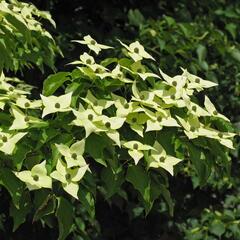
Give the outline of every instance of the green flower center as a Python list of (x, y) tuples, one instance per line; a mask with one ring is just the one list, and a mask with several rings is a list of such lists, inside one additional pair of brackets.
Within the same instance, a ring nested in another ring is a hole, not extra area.
[(88, 120), (92, 121), (93, 119), (93, 115), (91, 114), (88, 115)]
[(165, 85), (164, 88), (166, 91), (170, 90), (171, 87), (169, 85)]
[(136, 123), (137, 122), (137, 118), (133, 117), (135, 118), (132, 118), (132, 123)]
[(138, 148), (138, 144), (136, 142), (133, 146), (133, 149), (137, 150)]
[(9, 87), (9, 91), (13, 91), (15, 89), (13, 87)]
[(163, 156), (160, 157), (160, 162), (164, 162), (165, 161), (165, 157)]
[(91, 64), (92, 63), (91, 59), (87, 59), (86, 62), (87, 64)]
[(137, 53), (138, 55), (139, 51), (139, 48), (135, 47), (134, 49), (134, 53)]
[(24, 105), (26, 108), (30, 107), (30, 105), (27, 101)]
[(28, 116), (27, 115), (24, 119), (25, 122), (28, 122), (30, 120)]
[(110, 122), (106, 122), (105, 125), (106, 128), (110, 128), (111, 126)]
[[(98, 68), (94, 71), (97, 73), (101, 73), (101, 69), (99, 68)], [(90, 64), (90, 63), (89, 62), (89, 64)]]
[(129, 104), (127, 103), (125, 103), (124, 105), (124, 109), (125, 107), (126, 109), (129, 108)]
[(144, 94), (143, 96), (142, 94), (140, 97), (141, 100), (144, 100), (145, 98)]
[(143, 69), (142, 68), (138, 68), (136, 71), (139, 73), (143, 73)]
[(56, 103), (55, 106), (55, 108), (59, 109), (60, 108), (60, 104), (58, 103)]
[(191, 126), (190, 129), (190, 131), (194, 132), (196, 130), (195, 127)]
[(71, 174), (69, 173), (68, 172), (65, 176), (65, 177), (68, 182), (71, 178)]
[(213, 115), (217, 115), (218, 113), (215, 109), (213, 112)]
[(14, 6), (13, 4), (9, 4), (8, 7), (10, 10), (13, 10)]
[(157, 119), (157, 121), (161, 122), (162, 121), (162, 117), (160, 116), (158, 116)]
[(195, 83), (200, 83), (200, 78), (196, 78), (195, 81)]
[(173, 100), (175, 100), (175, 95), (171, 95), (170, 98)]
[(37, 182), (39, 180), (39, 176), (38, 175), (34, 175), (33, 178), (33, 180)]
[(196, 106), (192, 106), (192, 110), (195, 111), (197, 110), (197, 107)]
[(173, 80), (172, 85), (176, 87), (177, 86), (177, 82), (175, 80), (174, 82)]
[(91, 45), (95, 45), (96, 43), (96, 41), (95, 40), (91, 40), (90, 43)]
[(122, 78), (122, 74), (120, 73), (118, 73), (117, 76), (118, 78)]
[(75, 160), (77, 159), (77, 155), (78, 154), (74, 153), (70, 156)]
[(221, 139), (223, 136), (223, 134), (222, 133), (218, 133), (218, 135)]
[(7, 142), (8, 140), (6, 136), (2, 136), (2, 140), (3, 142)]

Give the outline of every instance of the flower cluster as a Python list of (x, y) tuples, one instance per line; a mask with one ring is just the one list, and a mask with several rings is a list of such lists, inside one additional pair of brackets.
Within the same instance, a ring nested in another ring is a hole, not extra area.
[[(0, 150), (6, 154), (13, 154), (17, 143), (34, 128), (47, 128), (51, 119), (57, 119), (63, 116), (69, 116), (70, 121), (67, 126), (62, 127), (74, 128), (84, 133), (81, 138), (77, 137), (68, 142), (56, 142), (55, 147), (57, 154), (54, 158), (56, 163), (47, 168), (52, 159), (47, 159), (35, 165), (29, 170), (15, 171), (15, 175), (26, 184), (29, 190), (44, 188), (51, 188), (53, 180), (59, 181), (65, 191), (75, 198), (78, 198), (79, 182), (91, 168), (85, 156), (85, 141), (93, 134), (107, 137), (116, 148), (127, 152), (132, 160), (132, 164), (137, 165), (143, 158), (148, 168), (161, 168), (173, 175), (173, 167), (183, 160), (169, 153), (157, 139), (153, 139), (153, 144), (146, 143), (145, 137), (148, 132), (160, 132), (164, 129), (170, 128), (175, 129), (177, 133), (191, 141), (198, 138), (212, 139), (224, 146), (232, 149), (234, 133), (220, 131), (214, 124), (214, 120), (230, 121), (226, 117), (218, 112), (209, 98), (205, 96), (204, 104), (199, 104), (194, 95), (198, 92), (216, 85), (214, 82), (208, 81), (189, 73), (186, 69), (182, 69), (182, 74), (172, 77), (161, 71), (153, 73), (143, 61), (154, 61), (154, 58), (147, 53), (139, 42), (135, 42), (129, 45), (120, 42), (125, 49), (125, 53), (129, 58), (112, 60), (111, 64), (112, 68), (107, 68), (109, 64), (96, 63), (94, 57), (86, 53), (82, 54), (79, 60), (70, 63), (78, 66), (75, 73), (92, 82), (85, 92), (84, 96), (80, 96), (74, 87), (67, 88), (65, 94), (58, 96), (47, 96), (41, 95), (41, 100), (30, 100), (27, 96), (31, 92), (18, 88), (19, 81), (12, 83), (2, 74), (0, 81), (0, 108), (3, 110), (9, 107), (12, 118), (11, 125), (7, 128), (1, 129)], [(82, 40), (77, 42), (86, 45), (97, 54), (103, 49), (112, 48), (105, 45), (99, 44), (88, 35)], [(107, 91), (101, 94), (95, 92), (97, 81), (105, 87), (117, 86), (117, 91)], [(123, 129), (132, 133), (126, 138), (122, 133)], [(127, 88), (128, 90), (124, 97), (118, 92)]]

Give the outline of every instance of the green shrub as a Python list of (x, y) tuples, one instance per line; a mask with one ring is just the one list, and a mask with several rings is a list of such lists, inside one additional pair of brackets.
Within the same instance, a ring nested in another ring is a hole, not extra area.
[(43, 19), (49, 21), (55, 28), (55, 24), (48, 12), (38, 10), (34, 5), (16, 1), (18, 0), (4, 1), (4, 0), (0, 2), (0, 20), (1, 18), (0, 33), (1, 38), (0, 45), (1, 58), (0, 61), (0, 71), (3, 69), (14, 71), (22, 70), (25, 66), (29, 68), (35, 66), (39, 67), (43, 72), (43, 66), (44, 64), (54, 69), (55, 56), (60, 53), (60, 49), (56, 45), (54, 40), (49, 32), (44, 29), (39, 21)]
[(177, 74), (179, 67), (187, 68), (193, 73), (201, 76), (214, 82), (219, 83), (219, 88), (208, 92), (216, 101), (221, 110), (234, 121), (238, 122), (240, 113), (239, 89), (240, 83), (240, 63), (239, 26), (238, 26), (240, 6), (238, 5), (230, 4), (224, 11), (219, 3), (210, 10), (204, 9), (200, 3), (199, 9), (206, 12), (195, 15), (193, 18), (187, 18), (188, 14), (188, 10), (184, 4), (185, 8), (181, 11), (185, 13), (185, 19), (179, 20), (180, 15), (175, 12), (169, 12), (170, 16), (164, 16), (157, 20), (153, 19), (144, 19), (140, 12), (137, 10), (129, 12), (130, 23), (137, 26), (137, 31), (136, 38), (143, 43), (146, 48), (159, 62), (161, 69), (165, 70), (172, 74)]
[[(164, 198), (172, 214), (173, 208), (168, 187), (168, 173), (173, 174), (174, 166), (185, 159), (190, 159), (198, 172), (201, 184), (206, 182), (212, 169), (219, 166), (227, 171), (229, 167), (227, 148), (233, 148), (232, 138), (235, 134), (227, 131), (226, 124), (229, 120), (218, 112), (207, 96), (202, 104), (195, 96), (200, 91), (217, 85), (191, 74), (186, 69), (182, 69), (183, 73), (174, 77), (170, 77), (161, 71), (153, 73), (145, 63), (149, 62), (157, 68), (157, 64), (137, 41), (128, 46), (120, 42), (124, 49), (126, 57), (120, 58), (112, 56), (97, 63), (93, 57), (85, 52), (78, 59), (70, 64), (78, 66), (71, 72), (61, 72), (49, 76), (44, 83), (42, 99), (29, 100), (30, 91), (19, 89), (18, 84), (7, 78), (2, 74), (0, 87), (2, 92), (1, 106), (2, 110), (0, 115), (4, 120), (1, 124), (1, 144), (0, 148), (2, 163), (0, 183), (8, 190), (12, 198), (11, 211), (14, 221), (14, 230), (23, 222), (29, 213), (33, 214), (33, 221), (39, 220), (50, 227), (55, 215), (59, 223), (59, 239), (64, 239), (72, 230), (74, 207), (74, 203), (79, 200), (90, 218), (94, 218), (94, 203), (98, 194), (110, 202), (114, 195), (127, 200), (131, 198), (132, 192), (128, 190), (131, 184), (147, 214), (152, 207), (155, 199)], [(86, 45), (97, 54), (102, 50), (110, 47), (99, 44), (89, 36), (85, 36), (83, 41), (75, 41)], [(61, 89), (65, 92), (57, 96), (51, 95)]]
[(205, 239), (209, 240), (226, 239), (240, 239), (240, 209), (239, 192), (235, 195), (227, 195), (225, 200), (215, 209), (212, 207), (203, 211), (200, 218), (196, 219), (197, 218), (190, 218), (183, 224), (178, 225), (180, 229), (185, 235), (184, 239), (189, 240), (198, 240)]

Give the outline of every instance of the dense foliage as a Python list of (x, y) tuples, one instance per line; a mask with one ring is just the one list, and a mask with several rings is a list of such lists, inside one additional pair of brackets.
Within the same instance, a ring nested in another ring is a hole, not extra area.
[[(202, 187), (210, 182), (211, 188), (222, 190), (238, 183), (230, 180), (231, 164), (228, 149), (234, 149), (232, 140), (235, 133), (228, 119), (216, 109), (223, 109), (232, 120), (238, 120), (238, 115), (232, 116), (233, 109), (238, 105), (238, 71), (235, 67), (234, 59), (238, 61), (237, 26), (234, 22), (226, 28), (234, 40), (230, 39), (227, 32), (218, 30), (207, 21), (201, 21), (196, 17), (195, 22), (182, 22), (172, 17), (163, 17), (160, 21), (146, 20), (138, 10), (129, 11), (130, 26), (126, 23), (122, 24), (130, 33), (139, 28), (139, 38), (143, 46), (137, 41), (129, 41), (129, 45), (109, 39), (113, 48), (99, 43), (88, 35), (79, 40), (70, 41), (79, 35), (60, 33), (58, 38), (71, 61), (62, 71), (47, 77), (43, 84), (42, 95), (40, 88), (32, 95), (32, 87), (16, 78), (8, 78), (6, 70), (23, 70), (23, 66), (31, 66), (34, 62), (42, 71), (45, 64), (53, 68), (55, 54), (60, 52), (51, 36), (44, 28), (32, 29), (25, 12), (38, 18), (31, 20), (40, 27), (39, 16), (53, 22), (48, 13), (38, 11), (34, 6), (13, 1), (3, 2), (3, 9), (8, 9), (4, 19), (21, 16), (27, 30), (23, 32), (22, 25), (11, 25), (14, 30), (5, 39), (16, 38), (25, 43), (27, 37), (31, 44), (24, 46), (24, 62), (16, 50), (7, 53), (14, 54), (14, 62), (2, 63), (0, 108), (1, 128), (1, 140), (0, 149), (1, 166), (0, 183), (3, 187), (1, 193), (2, 200), (0, 230), (7, 240), (11, 236), (15, 239), (20, 235), (29, 222), (35, 223), (33, 229), (28, 231), (28, 238), (41, 238), (38, 233), (50, 228), (47, 235), (53, 239), (57, 239), (56, 224), (59, 228), (58, 239), (65, 239), (71, 232), (70, 239), (97, 239), (102, 236), (106, 239), (125, 239), (126, 233), (134, 238), (150, 238), (135, 222), (145, 218), (149, 214), (155, 225), (150, 226), (151, 238), (155, 239), (163, 232), (176, 231), (187, 239), (208, 239), (237, 237), (238, 213), (228, 203), (233, 197), (229, 196), (223, 205), (225, 210), (208, 207), (198, 220), (194, 220), (201, 214), (189, 214), (186, 222), (183, 211), (190, 208), (187, 204), (194, 200), (194, 194), (179, 190), (179, 186), (172, 187), (177, 182), (186, 184), (186, 180), (191, 177), (194, 188)], [(234, 91), (235, 96), (228, 102), (222, 101), (216, 90), (225, 91), (225, 85), (233, 81), (228, 93), (230, 97)], [(236, 19), (233, 14), (223, 14), (228, 11), (238, 11), (230, 7), (226, 12), (218, 10), (214, 14)], [(84, 52), (77, 60), (73, 60), (79, 53), (74, 46), (78, 46), (82, 49), (89, 48), (89, 52)], [(36, 49), (32, 43), (36, 43), (38, 49), (35, 60), (30, 57)], [(176, 180), (168, 175), (175, 172), (180, 176)], [(57, 1), (50, 1), (48, 6), (52, 9)], [(221, 194), (215, 192), (210, 198), (218, 198)], [(212, 103), (213, 98), (220, 105), (215, 107)], [(207, 93), (210, 97), (205, 96), (204, 88), (209, 88)], [(159, 228), (160, 220), (164, 215), (165, 219)], [(218, 80), (226, 77), (225, 84)], [(176, 77), (167, 76), (164, 72), (170, 73)], [(15, 48), (21, 49), (17, 40)], [(219, 66), (227, 59), (228, 64)], [(168, 218), (173, 215), (175, 205), (175, 218)], [(202, 205), (196, 210), (202, 212)], [(228, 228), (231, 223), (236, 227)], [(74, 53), (68, 50), (74, 47)], [(9, 216), (14, 220), (12, 225)], [(107, 49), (100, 55), (102, 49)], [(215, 60), (221, 58), (223, 62)], [(234, 199), (234, 206), (238, 204)], [(138, 34), (134, 32), (131, 37)], [(32, 83), (36, 85), (34, 78)], [(195, 75), (200, 74), (203, 78)]]
[[(165, 16), (161, 19), (157, 21), (149, 19), (147, 22), (138, 11), (130, 11), (129, 15), (132, 24), (138, 24), (139, 30), (139, 39), (144, 43), (146, 47), (160, 62), (161, 68), (168, 69), (175, 75), (179, 66), (187, 67), (195, 74), (200, 74), (204, 77), (220, 84), (220, 88), (209, 93), (216, 98), (219, 106), (230, 116), (235, 120), (238, 120), (240, 105), (239, 94), (240, 45), (236, 40), (240, 38), (238, 34), (239, 30), (238, 26), (236, 22), (239, 17), (237, 13), (240, 8), (236, 9), (227, 9), (225, 13), (227, 17), (223, 15), (223, 11), (219, 9), (214, 12), (213, 16), (203, 18), (199, 16), (192, 21), (179, 21), (169, 16)], [(224, 22), (224, 29), (213, 20), (209, 25), (209, 18), (220, 18)], [(226, 102), (226, 96), (229, 101)], [(220, 94), (224, 91), (224, 95)], [(139, 18), (143, 20), (141, 22)]]
[(0, 46), (1, 55), (0, 64), (0, 70), (5, 69), (15, 71), (23, 69), (23, 67), (33, 67), (34, 65), (38, 66), (43, 71), (43, 65), (45, 64), (54, 69), (55, 55), (60, 52), (60, 51), (50, 33), (43, 28), (41, 23), (37, 20), (44, 19), (51, 22), (54, 27), (55, 23), (48, 12), (40, 11), (33, 5), (16, 1), (0, 1), (0, 15), (1, 19), (0, 32), (1, 39)]

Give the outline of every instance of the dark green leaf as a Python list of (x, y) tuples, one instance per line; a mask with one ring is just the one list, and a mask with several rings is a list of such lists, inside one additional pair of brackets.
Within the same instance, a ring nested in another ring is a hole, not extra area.
[(2, 168), (1, 170), (0, 168), (0, 184), (4, 186), (8, 191), (10, 194), (12, 198), (12, 200), (16, 208), (19, 209), (20, 206), (19, 206), (22, 194), (23, 194), (24, 186), (24, 184), (15, 176), (13, 172), (6, 168)]
[(58, 199), (57, 197), (58, 203), (56, 214), (58, 220), (59, 230), (59, 235), (58, 240), (63, 240), (70, 234), (73, 223), (73, 206), (69, 201), (62, 197), (59, 197)]

